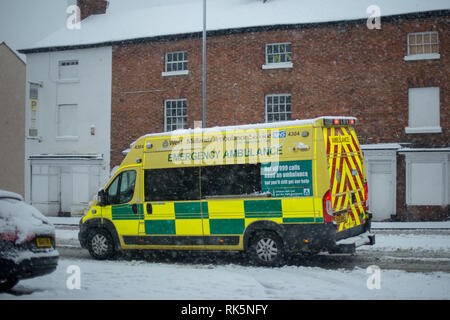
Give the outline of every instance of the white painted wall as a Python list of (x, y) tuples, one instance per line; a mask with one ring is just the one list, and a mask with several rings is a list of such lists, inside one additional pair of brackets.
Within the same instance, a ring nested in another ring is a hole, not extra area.
[[(35, 201), (38, 208), (48, 214), (55, 215), (55, 198), (64, 200), (65, 211), (70, 206), (72, 214), (78, 213), (90, 200), (109, 174), (110, 152), (111, 83), (112, 69), (112, 47), (98, 48), (27, 54), (26, 131), (25, 196), (27, 201), (31, 202)], [(40, 83), (36, 118), (37, 137), (28, 137), (28, 130), (31, 124), (31, 112), (29, 94), (30, 83)], [(78, 78), (62, 81), (59, 77), (59, 61), (78, 60)], [(70, 107), (63, 112), (58, 112), (66, 106)], [(85, 155), (90, 155), (86, 160), (81, 158)], [(93, 127), (96, 134), (90, 134)]]

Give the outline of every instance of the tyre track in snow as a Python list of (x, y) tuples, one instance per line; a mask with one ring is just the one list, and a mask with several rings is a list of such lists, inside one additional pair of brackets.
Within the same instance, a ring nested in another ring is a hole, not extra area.
[[(287, 260), (286, 265), (290, 266), (309, 267), (315, 267), (332, 270), (343, 269), (366, 268), (372, 265), (376, 265), (382, 269), (402, 270), (412, 272), (450, 272), (450, 254), (445, 252), (439, 252), (423, 250), (418, 252), (411, 250), (383, 251), (379, 250), (358, 250), (356, 254), (352, 255), (334, 254), (300, 255), (290, 256)], [(172, 252), (170, 253), (156, 253), (150, 255), (135, 253), (119, 256), (118, 260), (136, 260), (146, 261), (149, 263), (164, 263), (190, 265), (194, 268), (197, 266), (209, 265), (213, 266), (220, 265), (235, 264), (252, 267), (243, 254), (215, 253), (204, 253)], [(60, 247), (58, 250), (62, 259), (67, 258), (83, 259), (93, 260), (86, 249), (72, 247)], [(108, 261), (97, 261), (100, 263), (108, 263)]]
[[(355, 255), (331, 254), (305, 255), (295, 255), (289, 257), (286, 265), (304, 267), (317, 267), (330, 270), (344, 269), (365, 268), (372, 265), (376, 265), (382, 269), (401, 270), (412, 272), (450, 272), (450, 250), (446, 249), (446, 245), (441, 249), (422, 243), (433, 237), (445, 240), (450, 239), (450, 229), (441, 230), (413, 229), (397, 230), (373, 230), (378, 238), (374, 247), (367, 246), (359, 247)], [(158, 252), (146, 254), (138, 254), (134, 252), (118, 258), (128, 260), (140, 260), (152, 262), (191, 265), (193, 268), (207, 264), (212, 266), (219, 265), (234, 264), (250, 266), (243, 253), (224, 253), (210, 252), (206, 253), (192, 252)], [(60, 253), (61, 258), (92, 259), (86, 249), (81, 249), (78, 240), (69, 235), (67, 238), (57, 239), (57, 248)], [(395, 241), (411, 242), (412, 248), (407, 248)], [(64, 229), (78, 230), (78, 226), (65, 226)], [(98, 263), (107, 263), (102, 260)]]

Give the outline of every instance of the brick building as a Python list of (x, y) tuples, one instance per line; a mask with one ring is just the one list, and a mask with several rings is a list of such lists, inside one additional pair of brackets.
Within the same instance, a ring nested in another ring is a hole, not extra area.
[[(356, 19), (337, 13), (333, 19), (307, 19), (290, 14), (284, 23), (274, 23), (263, 14), (247, 25), (229, 18), (231, 22), (209, 29), (207, 43), (207, 127), (310, 118), (325, 115), (354, 116), (358, 118), (357, 132), (364, 151), (369, 178), (373, 210), (379, 211), (378, 220), (393, 218), (399, 220), (441, 220), (449, 217), (450, 179), (449, 107), (450, 99), (449, 75), (450, 71), (449, 28), (450, 11), (431, 2), (431, 7), (412, 12), (409, 8), (389, 8), (388, 4), (381, 8), (389, 13), (381, 16), (381, 29), (368, 29), (365, 10)], [(147, 32), (93, 36), (90, 42), (50, 39), (22, 52), (30, 54), (55, 51), (62, 52), (108, 46), (112, 48), (110, 167), (120, 164), (124, 150), (142, 134), (195, 126), (193, 122), (202, 120), (202, 38), (198, 27), (191, 28), (188, 20), (186, 28)], [(81, 1), (82, 18), (82, 28), (108, 26), (108, 8), (103, 1)], [(290, 0), (263, 2), (254, 0), (259, 12), (276, 10), (284, 4), (301, 5)], [(165, 14), (164, 8), (153, 7), (152, 15)], [(172, 4), (182, 10), (188, 5)], [(127, 19), (142, 17), (130, 13)], [(222, 15), (232, 14), (232, 7)]]

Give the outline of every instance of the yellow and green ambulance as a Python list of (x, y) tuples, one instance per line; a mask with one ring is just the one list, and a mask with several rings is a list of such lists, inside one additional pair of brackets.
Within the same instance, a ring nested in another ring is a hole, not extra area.
[(353, 253), (356, 246), (374, 243), (375, 237), (370, 232), (371, 215), (368, 210), (368, 199), (367, 181), (362, 152), (354, 129), (357, 119), (352, 117), (321, 117), (313, 119), (237, 126), (179, 130), (142, 136), (132, 144), (123, 162), (110, 180), (98, 194), (91, 207), (80, 222), (79, 240), (83, 248), (87, 248), (93, 257), (99, 259), (112, 258), (118, 251), (129, 250), (222, 250), (245, 251), (254, 263), (271, 266), (280, 265), (288, 255), (298, 252), (330, 252)]

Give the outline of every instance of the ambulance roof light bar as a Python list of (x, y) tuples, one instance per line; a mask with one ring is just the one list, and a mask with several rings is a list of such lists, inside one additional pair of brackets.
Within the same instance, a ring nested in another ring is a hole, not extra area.
[(330, 117), (326, 117), (328, 118), (324, 118), (324, 126), (337, 126), (352, 125), (350, 126), (356, 125), (356, 118), (346, 117), (335, 117), (337, 118)]

